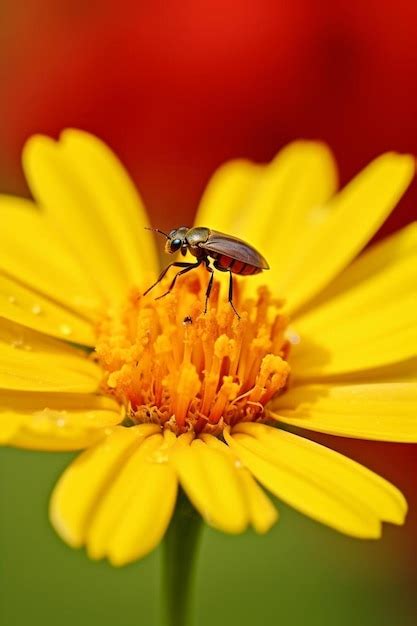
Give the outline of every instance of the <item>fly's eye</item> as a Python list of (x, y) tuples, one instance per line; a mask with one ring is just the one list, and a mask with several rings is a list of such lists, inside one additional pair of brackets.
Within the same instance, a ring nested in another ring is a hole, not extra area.
[(170, 246), (172, 251), (176, 251), (180, 248), (182, 243), (180, 239), (177, 238), (177, 239), (172, 240)]

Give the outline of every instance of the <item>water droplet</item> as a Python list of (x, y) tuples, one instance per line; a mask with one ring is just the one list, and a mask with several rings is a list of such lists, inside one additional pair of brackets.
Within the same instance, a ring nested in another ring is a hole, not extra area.
[(10, 344), (13, 348), (27, 351), (31, 351), (32, 350), (32, 346), (28, 344), (26, 344), (23, 338), (19, 337), (20, 338), (16, 338), (10, 342)]
[(15, 296), (11, 295), (8, 298), (8, 302), (12, 304), (15, 304), (16, 303), (16, 299)]
[(235, 467), (238, 469), (242, 468), (243, 466), (242, 461), (241, 463), (240, 459), (236, 459), (234, 463)]
[(60, 332), (65, 336), (67, 336), (71, 335), (72, 331), (71, 327), (67, 324), (61, 324), (59, 327)]
[(300, 343), (301, 339), (299, 335), (295, 330), (291, 329), (287, 329), (286, 333), (285, 333), (287, 338), (290, 342), (291, 344), (296, 345)]
[(167, 453), (163, 450), (158, 450), (153, 453), (150, 459), (150, 462), (159, 464), (163, 464), (168, 462), (168, 457)]
[(42, 307), (38, 304), (34, 304), (31, 309), (31, 312), (35, 315), (40, 315), (42, 312)]
[(32, 422), (33, 426), (40, 432), (52, 432), (56, 428), (63, 428), (68, 425), (67, 422), (67, 412), (46, 408), (42, 410), (33, 413), (34, 420)]
[(12, 347), (17, 349), (21, 349), (25, 347), (23, 338), (19, 337), (21, 338), (17, 338), (11, 341), (11, 345)]

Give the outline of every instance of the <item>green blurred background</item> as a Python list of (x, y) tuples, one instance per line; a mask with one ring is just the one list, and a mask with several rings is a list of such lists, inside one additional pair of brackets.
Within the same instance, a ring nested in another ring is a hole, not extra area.
[[(140, 189), (154, 224), (164, 229), (191, 222), (201, 191), (214, 168), (227, 158), (243, 156), (263, 161), (270, 159), (284, 143), (299, 137), (324, 139), (331, 145), (340, 164), (342, 183), (383, 149), (417, 152), (417, 4), (409, 0), (374, 0), (313, 3), (309, 0), (199, 0), (146, 1), (2, 0), (0, 9), (0, 185), (4, 192), (27, 194), (20, 166), (20, 153), (24, 140), (35, 131), (56, 135), (63, 127), (76, 126), (100, 135), (120, 154)], [(281, 521), (267, 536), (228, 537), (204, 528), (195, 589), (195, 625), (251, 624), (297, 626), (414, 626), (417, 622), (416, 576), (417, 500), (415, 494), (416, 457), (413, 446), (370, 443), (319, 436), (315, 438), (349, 455), (393, 481), (407, 494), (411, 512), (404, 528), (386, 527), (381, 542), (363, 542), (349, 539), (311, 521), (280, 505)], [(122, 569), (88, 561), (84, 553), (66, 548), (54, 534), (47, 521), (48, 498), (53, 484), (72, 456), (5, 449), (0, 451), (0, 621), (4, 626), (101, 625), (107, 624), (160, 626), (159, 550), (141, 562)], [(384, 235), (415, 219), (417, 194), (415, 183), (378, 236)]]

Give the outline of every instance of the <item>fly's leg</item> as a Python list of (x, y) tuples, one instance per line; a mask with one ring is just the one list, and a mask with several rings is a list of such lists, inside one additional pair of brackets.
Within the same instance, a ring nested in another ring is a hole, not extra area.
[(174, 262), (170, 264), (161, 272), (156, 282), (149, 287), (143, 294), (143, 296), (147, 295), (164, 277), (168, 271), (171, 267), (179, 267), (190, 268), (196, 266), (192, 263), (190, 267), (190, 263), (184, 262)]
[(201, 263), (201, 261), (197, 261), (196, 263), (185, 263), (177, 262), (170, 265), (184, 267), (184, 269), (180, 270), (174, 277), (167, 291), (161, 295), (156, 298), (156, 300), (160, 299), (164, 297), (169, 294), (175, 285), (177, 278), (182, 275), (193, 269), (198, 267)]
[(239, 314), (236, 309), (233, 303), (233, 277), (232, 272), (229, 271), (229, 277), (230, 275), (229, 284), (228, 300), (234, 312), (238, 318), (239, 319), (241, 319)]
[(205, 296), (205, 301), (204, 316), (207, 312), (208, 302), (212, 288), (214, 277), (214, 271), (209, 265), (209, 263), (206, 259), (206, 265), (207, 271), (211, 273), (207, 288)]

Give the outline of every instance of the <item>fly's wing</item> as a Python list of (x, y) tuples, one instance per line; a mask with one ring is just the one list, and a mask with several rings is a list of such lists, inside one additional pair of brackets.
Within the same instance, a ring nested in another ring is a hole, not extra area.
[(241, 239), (211, 230), (211, 234), (207, 242), (200, 244), (200, 247), (209, 252), (214, 252), (219, 254), (228, 256), (233, 259), (240, 261), (261, 269), (269, 269), (269, 266), (267, 262), (257, 250)]

